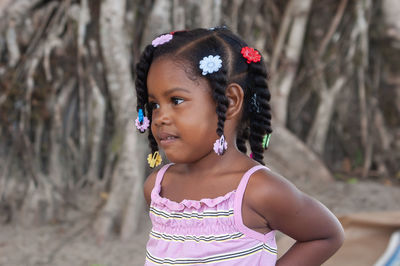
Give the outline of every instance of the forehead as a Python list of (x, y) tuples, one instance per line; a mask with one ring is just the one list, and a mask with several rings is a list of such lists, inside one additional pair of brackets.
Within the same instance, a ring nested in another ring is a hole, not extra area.
[(193, 90), (194, 93), (197, 90), (210, 92), (210, 89), (207, 80), (204, 78), (196, 76), (196, 75), (189, 65), (183, 61), (179, 60), (174, 60), (163, 57), (165, 58), (157, 58), (151, 65), (148, 73), (147, 80), (148, 93), (154, 95), (173, 88), (184, 88), (189, 90)]

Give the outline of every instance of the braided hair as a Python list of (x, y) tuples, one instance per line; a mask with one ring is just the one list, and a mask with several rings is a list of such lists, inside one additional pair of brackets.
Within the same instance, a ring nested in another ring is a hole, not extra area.
[[(158, 58), (168, 56), (188, 63), (192, 74), (207, 79), (212, 90), (212, 96), (216, 104), (216, 111), (218, 118), (216, 133), (221, 137), (224, 132), (224, 125), (229, 104), (225, 91), (228, 84), (235, 83), (240, 85), (244, 93), (244, 106), (241, 120), (239, 124), (236, 142), (238, 148), (242, 153), (247, 153), (246, 141), (249, 141), (254, 160), (264, 165), (262, 143), (264, 135), (272, 133), (271, 122), (270, 94), (267, 82), (267, 73), (263, 59), (258, 62), (247, 63), (240, 50), (248, 45), (245, 42), (225, 27), (211, 29), (198, 29), (174, 32), (172, 40), (156, 47), (150, 44), (144, 50), (136, 67), (137, 112), (141, 108), (151, 123), (152, 119), (152, 111), (148, 100), (147, 77), (152, 62)], [(222, 66), (218, 71), (203, 76), (199, 67), (200, 59), (210, 55), (219, 55), (222, 60)], [(149, 129), (148, 137), (152, 153), (158, 150), (158, 145), (152, 133)]]

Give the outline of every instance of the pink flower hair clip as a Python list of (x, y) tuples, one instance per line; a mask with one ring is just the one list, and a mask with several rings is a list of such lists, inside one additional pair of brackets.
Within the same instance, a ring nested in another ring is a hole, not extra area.
[(247, 58), (247, 62), (249, 65), (252, 61), (253, 62), (255, 63), (260, 61), (261, 60), (261, 56), (258, 51), (250, 47), (246, 47), (248, 46), (241, 48), (241, 53), (246, 60)]
[(157, 47), (158, 46), (166, 43), (170, 41), (171, 39), (172, 41), (173, 35), (171, 34), (165, 34), (163, 35), (162, 35), (154, 39), (152, 42), (153, 47)]
[(223, 134), (220, 138), (215, 141), (213, 149), (214, 149), (215, 153), (219, 155), (223, 155), (227, 149), (227, 142), (226, 142)]
[(150, 126), (150, 122), (148, 118), (147, 117), (143, 115), (143, 110), (141, 109), (139, 109), (138, 116), (136, 120), (135, 119), (135, 124), (138, 130), (142, 133), (144, 133), (146, 129)]

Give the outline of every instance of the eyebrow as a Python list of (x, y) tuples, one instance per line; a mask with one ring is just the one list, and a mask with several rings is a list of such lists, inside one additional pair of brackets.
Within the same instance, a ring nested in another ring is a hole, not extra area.
[[(176, 87), (178, 88), (173, 88), (167, 91), (163, 94), (163, 96), (167, 96), (177, 91), (183, 91), (181, 92), (192, 93), (188, 90), (183, 88), (180, 88)], [(150, 94), (147, 95), (150, 97), (155, 98), (154, 95)]]

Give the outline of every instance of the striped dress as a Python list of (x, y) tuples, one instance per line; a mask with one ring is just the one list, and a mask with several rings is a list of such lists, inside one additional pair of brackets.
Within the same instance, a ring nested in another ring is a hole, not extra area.
[(276, 265), (277, 250), (274, 231), (264, 234), (251, 230), (243, 224), (241, 210), (243, 195), (249, 179), (252, 173), (265, 167), (261, 166), (254, 166), (244, 174), (237, 189), (224, 195), (213, 199), (191, 200), (184, 200), (178, 203), (160, 196), (161, 182), (165, 172), (170, 165), (166, 165), (160, 169), (157, 175), (154, 187), (151, 194), (150, 217), (153, 225), (147, 245), (145, 265), (196, 265), (200, 264), (219, 265)]

